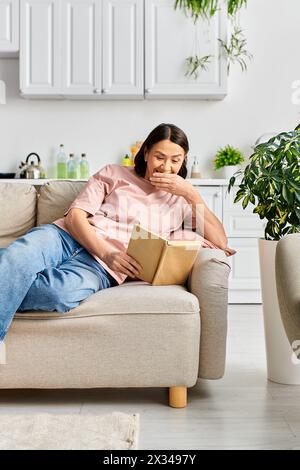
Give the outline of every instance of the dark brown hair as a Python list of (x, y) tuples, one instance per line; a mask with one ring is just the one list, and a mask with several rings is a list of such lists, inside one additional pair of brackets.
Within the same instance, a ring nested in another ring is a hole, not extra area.
[(163, 140), (169, 140), (174, 143), (182, 147), (185, 153), (185, 157), (181, 167), (178, 173), (179, 176), (186, 178), (187, 174), (187, 154), (189, 150), (189, 145), (187, 137), (185, 133), (181, 129), (176, 126), (172, 124), (167, 124), (163, 123), (154, 128), (143, 143), (140, 149), (136, 155), (134, 161), (134, 168), (136, 173), (140, 176), (144, 177), (146, 173), (147, 163), (144, 158), (146, 149), (148, 151), (157, 143)]

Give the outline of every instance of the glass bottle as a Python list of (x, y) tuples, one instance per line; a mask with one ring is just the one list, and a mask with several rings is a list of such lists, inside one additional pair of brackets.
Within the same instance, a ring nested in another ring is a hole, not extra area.
[(131, 156), (131, 161), (130, 163), (133, 167), (134, 163), (134, 161), (135, 157), (138, 152), (138, 148), (135, 143), (134, 145), (132, 145), (130, 149), (131, 153), (130, 158)]
[(201, 175), (199, 167), (198, 159), (195, 155), (193, 165), (191, 171), (191, 178), (201, 178)]
[(127, 153), (122, 159), (122, 166), (131, 166), (131, 159), (129, 155)]
[(82, 154), (81, 155), (81, 159), (79, 164), (80, 170), (80, 178), (83, 179), (88, 179), (89, 177), (89, 163), (86, 157), (86, 154), (84, 153)]
[(57, 178), (61, 179), (65, 179), (67, 176), (67, 158), (64, 150), (64, 146), (62, 143), (60, 146), (60, 149), (57, 155)]
[(51, 151), (50, 151), (47, 164), (46, 177), (50, 179), (57, 179), (57, 149), (55, 148), (51, 148)]
[(136, 141), (136, 143), (132, 145), (130, 149), (131, 151), (131, 165), (134, 166), (134, 161), (135, 157), (139, 151), (141, 147), (143, 142), (141, 141)]
[(72, 152), (69, 156), (69, 159), (67, 163), (67, 178), (73, 179), (77, 179), (78, 174), (77, 173), (77, 163), (74, 158), (74, 154)]

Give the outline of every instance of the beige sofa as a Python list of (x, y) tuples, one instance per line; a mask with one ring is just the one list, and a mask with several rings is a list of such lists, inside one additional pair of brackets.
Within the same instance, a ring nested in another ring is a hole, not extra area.
[[(227, 286), (230, 269), (226, 256), (221, 250), (201, 249), (185, 286), (152, 286), (142, 281), (132, 281), (98, 292), (84, 301), (76, 308), (64, 314), (53, 312), (20, 312), (16, 314), (5, 341), (6, 345), (7, 364), (0, 366), (0, 388), (81, 388), (118, 387), (169, 387), (169, 405), (176, 407), (186, 406), (188, 388), (196, 384), (198, 377), (209, 379), (220, 379), (224, 373), (227, 325)], [(52, 181), (38, 189), (28, 183), (0, 183), (0, 246), (4, 247), (36, 225), (51, 222), (62, 215), (83, 187), (84, 182)]]

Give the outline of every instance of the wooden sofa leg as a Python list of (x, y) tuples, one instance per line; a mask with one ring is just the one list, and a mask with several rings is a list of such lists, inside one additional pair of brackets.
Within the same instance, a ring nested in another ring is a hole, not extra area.
[(187, 406), (187, 388), (185, 387), (170, 387), (169, 390), (169, 406), (177, 408), (182, 408)]

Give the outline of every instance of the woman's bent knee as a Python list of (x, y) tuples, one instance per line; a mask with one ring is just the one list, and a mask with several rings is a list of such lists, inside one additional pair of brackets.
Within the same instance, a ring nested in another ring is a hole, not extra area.
[(55, 288), (50, 285), (44, 285), (36, 281), (31, 287), (28, 292), (19, 308), (20, 311), (29, 310), (56, 311), (60, 313), (65, 313), (78, 306), (80, 302), (68, 302), (62, 291)]
[(65, 313), (76, 307), (80, 302), (69, 302), (64, 294), (63, 290), (59, 290), (50, 286), (48, 286), (43, 289), (44, 303), (45, 307), (52, 311), (56, 311), (60, 313)]

